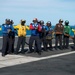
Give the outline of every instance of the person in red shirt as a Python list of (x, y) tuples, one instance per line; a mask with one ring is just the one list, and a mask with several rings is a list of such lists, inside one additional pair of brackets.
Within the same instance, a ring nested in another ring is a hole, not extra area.
[(39, 34), (40, 33), (42, 28), (41, 27), (39, 23), (38, 25), (38, 21), (37, 18), (34, 18), (33, 21), (34, 22), (30, 24), (31, 36), (29, 40), (29, 50), (31, 50), (27, 53), (31, 53), (35, 51), (32, 49), (33, 45), (34, 41), (35, 42), (37, 50), (37, 52), (40, 56), (41, 54), (41, 45), (40, 41)]

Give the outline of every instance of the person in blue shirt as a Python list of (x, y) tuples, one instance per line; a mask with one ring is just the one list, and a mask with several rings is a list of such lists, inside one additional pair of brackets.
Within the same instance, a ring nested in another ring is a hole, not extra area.
[[(17, 30), (15, 29), (12, 30), (14, 31), (11, 31), (9, 35), (10, 38), (10, 42), (8, 43), (11, 43), (11, 47), (9, 53), (14, 53), (14, 49), (15, 37), (16, 33), (17, 35)], [(12, 27), (13, 29), (13, 25), (14, 23), (12, 19), (10, 22), (10, 24)]]
[(40, 24), (42, 28), (42, 29), (40, 33), (40, 35), (41, 45), (43, 45), (43, 50), (46, 51), (47, 51), (45, 43), (46, 44), (45, 42), (46, 40), (46, 29), (45, 31), (46, 26), (44, 25), (44, 21), (42, 20), (40, 20)]
[(14, 31), (13, 27), (10, 25), (10, 19), (6, 19), (5, 22), (6, 23), (2, 25), (2, 29), (3, 39), (2, 52), (2, 56), (5, 56), (11, 49), (10, 36), (9, 35), (11, 31)]
[(53, 35), (52, 37), (53, 33), (53, 28), (51, 26), (51, 22), (49, 20), (46, 24), (46, 47), (47, 49), (49, 43), (49, 50), (52, 50), (52, 43)]
[(38, 21), (37, 18), (34, 18), (33, 21), (34, 22), (30, 24), (31, 36), (29, 40), (29, 50), (31, 50), (27, 53), (31, 53), (35, 51), (32, 49), (33, 45), (33, 42), (35, 42), (37, 48), (37, 52), (40, 56), (41, 54), (41, 45), (40, 41), (39, 34), (41, 31), (41, 27), (39, 23), (38, 25)]

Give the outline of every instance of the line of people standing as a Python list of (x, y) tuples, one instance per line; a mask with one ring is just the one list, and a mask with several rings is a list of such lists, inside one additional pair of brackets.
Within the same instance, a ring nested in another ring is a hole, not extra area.
[[(65, 25), (61, 24), (63, 23), (63, 20), (61, 19), (59, 20), (59, 24), (58, 22), (53, 30), (52, 26), (51, 21), (49, 21), (45, 24), (47, 25), (45, 25), (43, 20), (38, 21), (38, 19), (36, 18), (34, 18), (32, 24), (31, 22), (29, 27), (25, 25), (26, 21), (27, 20), (21, 20), (20, 24), (15, 26), (13, 26), (13, 20), (7, 19), (5, 20), (5, 24), (2, 25), (3, 40), (2, 55), (3, 56), (7, 55), (5, 54), (10, 54), (14, 52), (16, 54), (20, 53), (19, 52), (19, 50), (22, 44), (21, 52), (23, 55), (26, 51), (24, 49), (25, 44), (26, 40), (26, 30), (30, 30), (29, 29), (31, 30), (31, 35), (29, 41), (29, 52), (27, 53), (31, 53), (35, 51), (40, 55), (41, 55), (42, 49), (41, 47), (43, 43), (43, 50), (46, 51), (49, 49), (49, 50), (53, 50), (52, 43), (53, 36), (55, 35), (55, 47), (56, 51), (58, 48), (58, 44), (59, 42), (59, 47), (60, 49), (67, 48), (69, 47), (69, 43), (70, 31), (71, 29), (69, 25), (69, 21), (67, 20), (65, 21)], [(15, 34), (16, 34), (18, 35), (18, 38), (16, 50), (14, 50), (14, 44), (15, 38)], [(34, 49), (33, 50), (33, 45), (34, 41), (35, 43)], [(19, 34), (17, 34), (16, 29), (17, 29), (18, 33)], [(62, 39), (63, 41), (63, 46), (62, 43)], [(63, 35), (63, 39), (62, 37)]]

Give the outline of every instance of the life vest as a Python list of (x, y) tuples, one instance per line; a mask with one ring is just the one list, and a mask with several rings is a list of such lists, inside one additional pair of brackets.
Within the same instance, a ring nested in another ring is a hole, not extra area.
[(55, 30), (55, 34), (63, 34), (64, 26), (62, 24), (58, 23), (59, 24), (56, 24)]
[(70, 32), (70, 26), (64, 26), (64, 34), (69, 34)]
[(53, 29), (50, 27), (45, 27), (47, 28), (46, 39), (53, 39), (53, 32), (52, 34)]
[(18, 29), (18, 36), (26, 36), (26, 26), (23, 26), (19, 24), (20, 25), (15, 26), (14, 28)]
[[(38, 27), (38, 23), (34, 24), (35, 23), (30, 24), (31, 34), (31, 35), (38, 36), (39, 34)], [(37, 30), (36, 28), (37, 26)]]

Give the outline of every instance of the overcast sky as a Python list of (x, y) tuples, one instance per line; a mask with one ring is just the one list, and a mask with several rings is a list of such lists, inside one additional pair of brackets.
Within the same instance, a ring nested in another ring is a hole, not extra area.
[(69, 20), (70, 21), (70, 25), (75, 25), (75, 0), (0, 0), (0, 26), (3, 22), (4, 24), (4, 22), (6, 18), (10, 18), (10, 19), (14, 20), (14, 24), (17, 25), (15, 24), (19, 24), (21, 19), (26, 19), (27, 22), (25, 23), (28, 25), (32, 22), (33, 18), (37, 17), (39, 20), (44, 20), (46, 24), (47, 21), (51, 21), (54, 26), (56, 24), (60, 18), (64, 20), (65, 22), (65, 20)]

